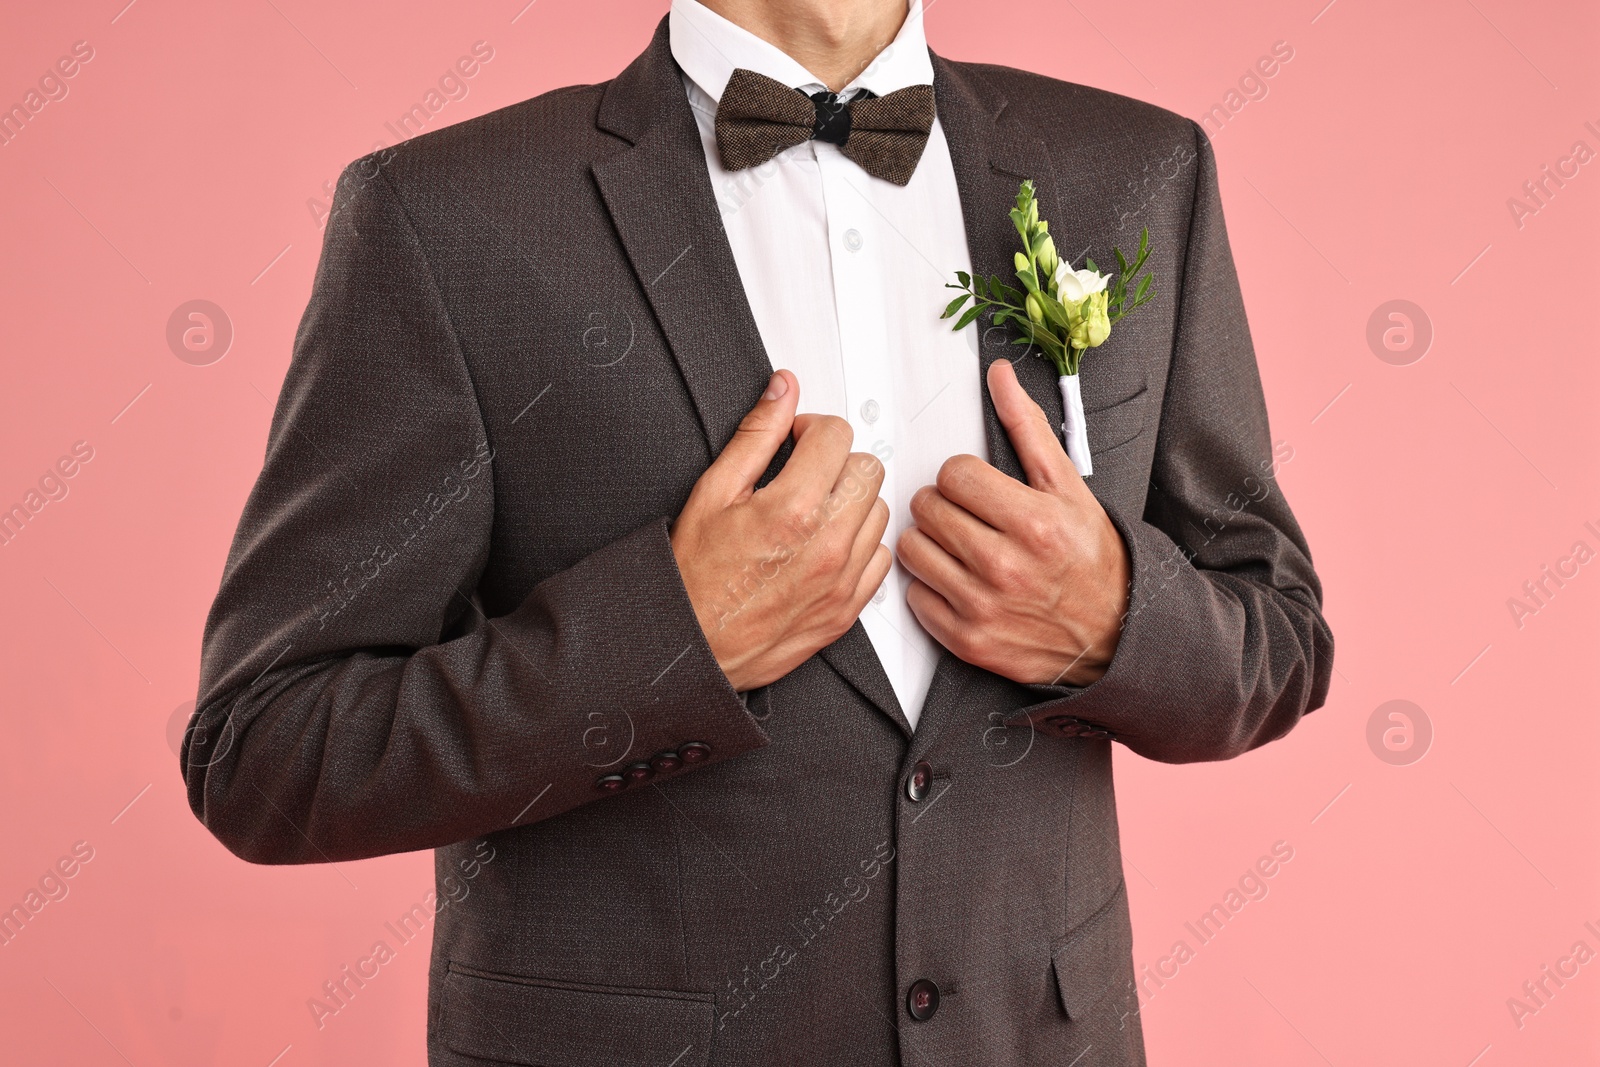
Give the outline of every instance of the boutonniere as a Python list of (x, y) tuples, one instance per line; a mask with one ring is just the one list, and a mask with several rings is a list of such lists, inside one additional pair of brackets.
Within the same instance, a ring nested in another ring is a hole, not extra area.
[(973, 301), (952, 327), (959, 332), (988, 310), (993, 325), (1014, 324), (1022, 334), (1011, 343), (1034, 346), (1038, 354), (1051, 360), (1057, 370), (1066, 418), (1062, 427), (1067, 453), (1081, 476), (1089, 476), (1092, 468), (1078, 375), (1083, 353), (1104, 343), (1122, 316), (1148, 302), (1153, 295), (1150, 274), (1139, 277), (1149, 253), (1148, 227), (1141, 232), (1137, 250), (1131, 262), (1114, 246), (1117, 272), (1103, 275), (1090, 258), (1080, 270), (1058, 256), (1046, 221), (1040, 218), (1032, 180), (1023, 181), (1010, 217), (1025, 249), (1015, 254), (1016, 277), (1024, 290), (1003, 284), (997, 275), (986, 279), (956, 271), (958, 282), (945, 285), (963, 292), (948, 304), (941, 318), (958, 314), (969, 299)]

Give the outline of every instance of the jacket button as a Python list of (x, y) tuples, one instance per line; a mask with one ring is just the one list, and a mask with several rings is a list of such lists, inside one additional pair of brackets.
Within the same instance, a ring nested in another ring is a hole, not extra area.
[(649, 763), (642, 762), (629, 765), (622, 773), (630, 785), (638, 785), (647, 782), (654, 777), (655, 771)]
[(919, 802), (927, 796), (933, 779), (933, 769), (927, 761), (918, 761), (906, 781), (906, 794), (912, 802)]
[(625, 788), (627, 783), (623, 776), (615, 774), (600, 777), (596, 783), (596, 788), (605, 792), (618, 792)]
[(649, 762), (652, 768), (659, 773), (668, 773), (676, 770), (684, 763), (677, 752), (667, 751), (656, 754)]
[(912, 1017), (919, 1021), (925, 1021), (932, 1018), (938, 1009), (940, 1001), (940, 991), (935, 983), (927, 979), (919, 979), (910, 986), (907, 996), (907, 1008)]
[(710, 757), (712, 750), (712, 745), (694, 740), (683, 744), (678, 747), (677, 754), (682, 761), (687, 764), (696, 764), (704, 762)]

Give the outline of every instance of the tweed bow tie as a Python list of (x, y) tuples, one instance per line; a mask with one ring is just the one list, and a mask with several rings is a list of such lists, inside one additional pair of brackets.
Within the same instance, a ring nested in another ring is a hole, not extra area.
[(721, 97), (713, 123), (723, 167), (734, 172), (764, 163), (785, 149), (814, 138), (838, 145), (843, 153), (870, 174), (903, 187), (910, 181), (926, 143), (935, 113), (932, 85), (909, 85), (879, 98), (867, 91), (847, 103), (828, 90), (809, 95), (749, 69), (735, 69)]

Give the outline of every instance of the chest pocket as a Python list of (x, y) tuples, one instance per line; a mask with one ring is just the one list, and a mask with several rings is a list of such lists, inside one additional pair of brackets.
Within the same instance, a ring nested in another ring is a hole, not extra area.
[(1085, 416), (1087, 421), (1091, 455), (1095, 456), (1112, 451), (1140, 437), (1146, 430), (1146, 410), (1150, 393), (1142, 377), (1135, 392), (1095, 407), (1092, 402), (1086, 402)]

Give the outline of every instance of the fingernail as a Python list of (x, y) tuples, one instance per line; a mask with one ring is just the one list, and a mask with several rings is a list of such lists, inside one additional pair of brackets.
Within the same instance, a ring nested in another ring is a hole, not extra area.
[(788, 381), (781, 373), (774, 372), (769, 382), (767, 389), (763, 395), (765, 400), (773, 400), (782, 397), (788, 390)]

